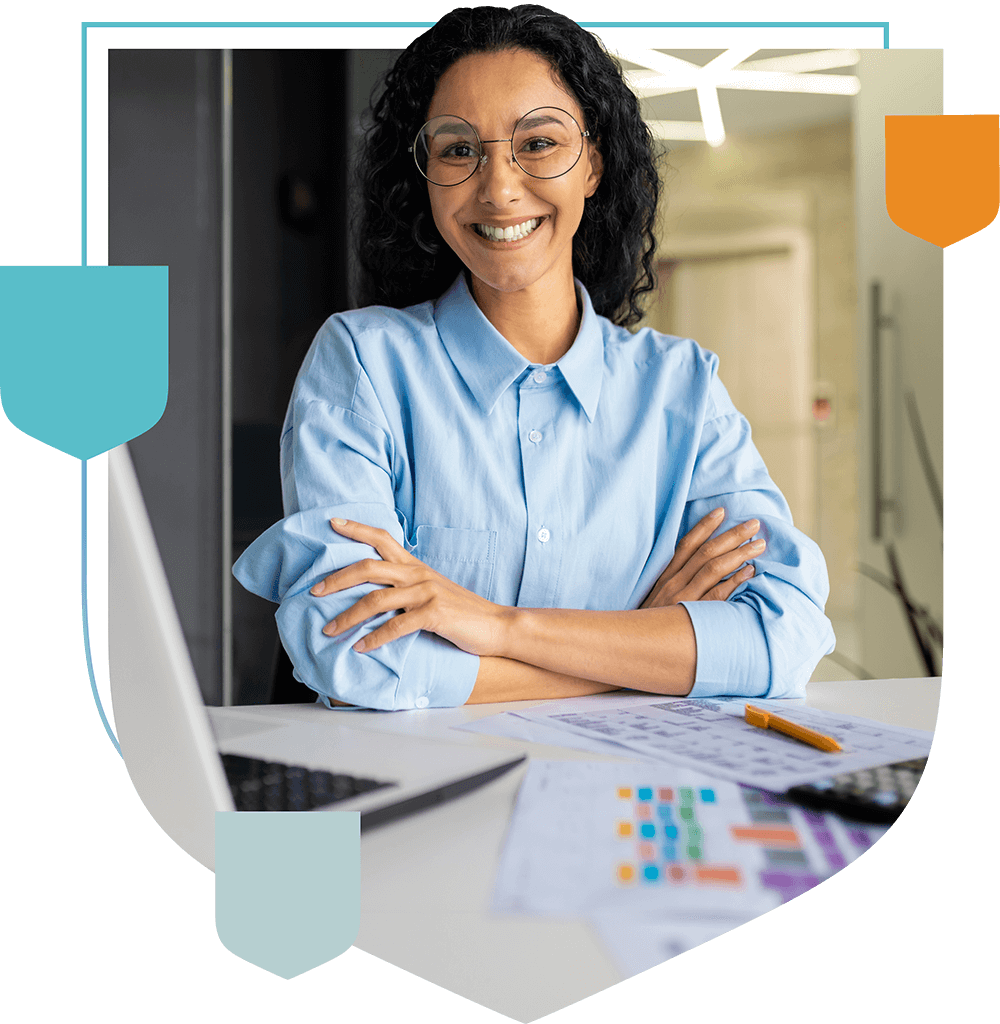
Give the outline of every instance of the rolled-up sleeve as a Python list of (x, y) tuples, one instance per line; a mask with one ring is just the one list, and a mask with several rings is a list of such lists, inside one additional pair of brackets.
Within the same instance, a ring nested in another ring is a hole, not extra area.
[(793, 526), (790, 512), (751, 441), (750, 429), (715, 376), (716, 358), (690, 341), (643, 329), (634, 335), (596, 316), (585, 294), (580, 334), (557, 368), (534, 368), (485, 320), (461, 276), (440, 300), (401, 310), (373, 307), (331, 317), (314, 341), (297, 379), (280, 441), (284, 519), (269, 529), (239, 558), (233, 573), (246, 588), (278, 604), (277, 625), (297, 677), (327, 700), (382, 710), (460, 705), (469, 699), (480, 660), (432, 633), (416, 632), (366, 653), (352, 645), (389, 618), (377, 617), (334, 639), (323, 635), (322, 628), (375, 587), (370, 584), (318, 598), (309, 589), (326, 576), (375, 552), (334, 532), (328, 520), (340, 517), (383, 528), (428, 565), (488, 600), (531, 607), (635, 608), (669, 560), (671, 547), (704, 515), (721, 504), (728, 513), (720, 530), (756, 517), (769, 546), (754, 562), (757, 573), (725, 602), (686, 603), (697, 641), (696, 695), (799, 696), (820, 657), (832, 649), (832, 630), (823, 610), (829, 588), (824, 560), (816, 545)]
[(463, 705), (475, 684), (480, 660), (431, 633), (415, 632), (368, 652), (356, 652), (352, 644), (385, 622), (393, 613), (378, 616), (335, 638), (323, 635), (322, 627), (377, 586), (365, 585), (322, 597), (310, 595), (310, 588), (328, 575), (363, 558), (379, 557), (371, 547), (346, 539), (332, 530), (330, 519), (340, 517), (386, 529), (400, 544), (407, 545), (394, 503), (392, 482), (393, 442), (381, 418), (377, 402), (345, 327), (331, 320), (316, 339), (297, 382), (282, 437), (282, 480), (287, 517), (263, 533), (243, 554), (232, 569), (236, 579), (248, 590), (280, 605), (275, 615), (280, 638), (293, 664), (295, 677), (317, 692), (328, 706), (331, 699), (368, 708), (388, 710)]
[(758, 535), (768, 543), (763, 555), (754, 558), (755, 576), (739, 586), (728, 601), (683, 602), (694, 626), (697, 648), (696, 680), (690, 696), (730, 695), (772, 697), (801, 697), (819, 659), (834, 649), (833, 629), (823, 610), (830, 589), (825, 561), (816, 543), (794, 527), (788, 505), (771, 479), (752, 441), (749, 424), (734, 408), (722, 384), (714, 377), (680, 535), (684, 534), (707, 513), (720, 506), (727, 510), (720, 532), (754, 517), (762, 523)]

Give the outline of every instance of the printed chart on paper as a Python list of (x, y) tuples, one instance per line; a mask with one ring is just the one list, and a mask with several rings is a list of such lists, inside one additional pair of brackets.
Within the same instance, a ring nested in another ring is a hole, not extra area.
[(524, 779), (497, 877), (493, 909), (504, 912), (586, 917), (592, 922), (625, 974), (635, 973), (727, 930), (810, 889), (864, 852), (886, 831), (885, 827), (851, 823), (836, 815), (804, 810), (767, 791), (709, 778), (692, 770), (657, 765), (570, 761), (533, 761)]
[(779, 791), (842, 773), (927, 755), (932, 734), (862, 718), (826, 712), (781, 701), (756, 700), (751, 703), (839, 740), (844, 750), (830, 754), (769, 729), (759, 729), (743, 720), (744, 702), (688, 699), (630, 704), (619, 709), (594, 710), (544, 706), (510, 714), (606, 744), (609, 740), (643, 758), (696, 768), (716, 778), (732, 780)]

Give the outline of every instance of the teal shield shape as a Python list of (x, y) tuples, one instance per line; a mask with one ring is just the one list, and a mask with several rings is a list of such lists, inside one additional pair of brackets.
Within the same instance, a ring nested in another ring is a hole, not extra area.
[(235, 955), (286, 980), (334, 959), (353, 945), (360, 927), (360, 815), (358, 811), (302, 812), (215, 812), (216, 929), (221, 941)]
[(130, 266), (96, 267), (0, 267), (0, 401), (9, 420), (21, 431), (69, 455), (86, 460), (141, 435), (159, 420), (166, 406), (168, 387), (168, 268)]

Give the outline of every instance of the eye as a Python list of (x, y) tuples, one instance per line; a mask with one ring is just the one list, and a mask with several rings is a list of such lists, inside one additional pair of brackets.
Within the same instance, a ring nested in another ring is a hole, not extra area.
[(550, 138), (542, 136), (534, 136), (524, 140), (520, 146), (520, 151), (529, 154), (536, 154), (541, 153), (557, 145), (555, 141)]
[(440, 159), (448, 159), (465, 160), (477, 158), (477, 154), (470, 143), (464, 141), (457, 142), (444, 148), (440, 154)]

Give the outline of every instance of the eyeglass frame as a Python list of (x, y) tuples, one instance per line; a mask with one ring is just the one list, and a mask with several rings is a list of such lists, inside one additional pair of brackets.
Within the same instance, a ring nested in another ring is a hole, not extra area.
[[(553, 180), (570, 172), (579, 162), (584, 148), (583, 143), (573, 163), (567, 169), (549, 177), (543, 177), (533, 174), (521, 165), (513, 151), (513, 140), (516, 135), (518, 125), (531, 114), (539, 110), (553, 109), (565, 114), (572, 120), (580, 132), (582, 140), (590, 138), (590, 130), (584, 131), (575, 117), (568, 110), (550, 105), (544, 105), (532, 109), (519, 117), (514, 125), (511, 138), (491, 140), (483, 140), (474, 125), (458, 115), (444, 114), (429, 118), (415, 134), (413, 142), (408, 148), (421, 175), (426, 181), (439, 187), (453, 187), (463, 184), (472, 178), (488, 161), (488, 154), (481, 148), (487, 144), (509, 142), (512, 161), (521, 171), (536, 180)], [(436, 182), (429, 178), (420, 167), (416, 152), (417, 142), (425, 127), (438, 117), (451, 117), (468, 125), (476, 138), (480, 151), (480, 156), (472, 170), (467, 176), (459, 181), (448, 184)]]

